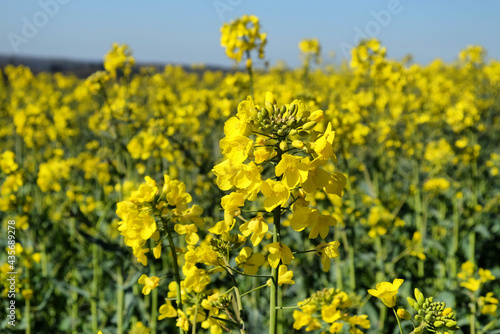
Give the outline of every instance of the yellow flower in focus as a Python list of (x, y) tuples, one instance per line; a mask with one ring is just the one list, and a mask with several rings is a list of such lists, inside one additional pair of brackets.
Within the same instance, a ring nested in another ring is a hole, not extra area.
[(188, 331), (189, 327), (189, 321), (186, 315), (182, 310), (178, 310), (178, 317), (176, 322), (176, 326), (183, 329), (184, 331)]
[(197, 233), (196, 233), (198, 230), (195, 224), (184, 225), (180, 224), (175, 224), (174, 229), (178, 234), (182, 235), (186, 235), (185, 239), (187, 244), (191, 245), (195, 245), (199, 240), (199, 237)]
[(161, 320), (166, 318), (170, 318), (177, 317), (177, 312), (173, 306), (172, 305), (170, 300), (166, 299), (165, 300), (165, 304), (162, 305), (159, 310), (160, 314), (158, 317), (158, 320)]
[(243, 266), (243, 270), (245, 274), (256, 275), (260, 266), (265, 263), (265, 256), (259, 253), (252, 254), (253, 250), (249, 247), (244, 247), (236, 258), (236, 263), (239, 267)]
[(335, 163), (336, 158), (333, 152), (333, 143), (335, 136), (335, 131), (332, 130), (332, 124), (328, 123), (327, 129), (325, 130), (324, 134), (317, 139), (312, 145), (313, 150), (317, 153), (320, 159), (324, 159), (326, 160), (331, 158)]
[(369, 289), (368, 292), (371, 295), (381, 299), (384, 304), (385, 305), (390, 308), (394, 307), (396, 303), (396, 299), (399, 288), (405, 280), (396, 278), (393, 282), (394, 283), (386, 282), (379, 283), (376, 285), (376, 289)]
[(283, 154), (280, 162), (276, 165), (275, 170), (276, 176), (280, 177), (279, 176), (283, 175), (282, 182), (289, 190), (294, 189), (298, 185), (303, 183), (307, 179), (308, 173), (308, 168), (307, 164), (301, 162), (302, 158), (288, 154)]
[(220, 140), (220, 147), (224, 156), (228, 158), (234, 165), (238, 165), (242, 163), (246, 160), (253, 150), (254, 143), (251, 139), (247, 137), (242, 135), (236, 136), (227, 136)]
[(145, 177), (146, 184), (142, 184), (140, 185), (138, 190), (132, 192), (130, 199), (131, 202), (136, 203), (145, 203), (153, 201), (154, 198), (157, 193), (158, 189), (154, 180), (148, 176)]
[(321, 259), (323, 269), (323, 271), (328, 272), (331, 266), (331, 261), (329, 260), (339, 256), (338, 249), (340, 245), (340, 241), (335, 241), (327, 243), (322, 243), (315, 247), (315, 254), (321, 257)]
[(280, 242), (275, 242), (268, 245), (268, 249), (270, 253), (268, 256), (268, 261), (272, 268), (276, 268), (281, 260), (284, 265), (290, 264), (292, 259), (294, 259), (292, 252), (288, 246)]
[(138, 283), (141, 284), (145, 285), (142, 291), (143, 295), (148, 295), (151, 291), (152, 289), (156, 288), (159, 284), (160, 278), (155, 276), (149, 277), (144, 274), (139, 278)]
[(255, 217), (241, 225), (239, 229), (244, 236), (248, 237), (251, 233), (252, 235), (250, 239), (253, 245), (253, 246), (257, 246), (262, 240), (266, 234), (268, 230), (268, 225), (265, 221), (265, 219), (262, 215), (257, 217)]
[(336, 221), (334, 217), (330, 215), (319, 215), (315, 222), (311, 227), (311, 231), (309, 235), (309, 239), (313, 239), (317, 238), (319, 234), (322, 239), (325, 239), (328, 235), (330, 227), (336, 225)]
[[(293, 276), (293, 271), (289, 271), (286, 265), (283, 265), (279, 267), (278, 276), (278, 285), (281, 286), (284, 284), (295, 284), (295, 281), (292, 280)], [(266, 284), (269, 286), (272, 284), (271, 279), (269, 279)]]
[(240, 207), (244, 206), (245, 198), (243, 194), (238, 192), (233, 192), (221, 198), (221, 205), (224, 210), (224, 220), (227, 225), (232, 227), (234, 217), (240, 215), (241, 211)]
[(290, 194), (290, 190), (283, 185), (283, 183), (269, 179), (268, 179), (261, 183), (261, 190), (266, 198), (264, 203), (264, 207), (267, 212), (271, 212), (275, 208), (281, 205), (281, 206), (285, 204), (289, 198)]

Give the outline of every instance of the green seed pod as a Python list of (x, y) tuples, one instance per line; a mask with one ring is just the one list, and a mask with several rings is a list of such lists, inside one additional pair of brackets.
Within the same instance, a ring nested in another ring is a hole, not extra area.
[(444, 321), (439, 321), (441, 320), (437, 321), (436, 321), (433, 323), (434, 327), (438, 328), (444, 325)]
[(306, 130), (310, 130), (314, 128), (317, 124), (315, 121), (311, 121), (309, 122), (308, 122), (303, 125), (303, 129)]
[(453, 320), (448, 321), (446, 323), (446, 327), (453, 327), (457, 325), (457, 321)]

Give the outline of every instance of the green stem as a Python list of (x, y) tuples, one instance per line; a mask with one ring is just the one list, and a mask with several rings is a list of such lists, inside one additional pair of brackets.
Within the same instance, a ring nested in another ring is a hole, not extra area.
[(195, 308), (194, 317), (192, 323), (192, 334), (196, 334), (196, 326), (199, 309), (199, 293), (196, 297), (196, 301)]
[[(151, 295), (151, 315), (150, 326), (151, 334), (156, 334), (156, 330), (158, 306), (157, 304), (158, 302), (158, 289), (153, 289)], [(156, 267), (153, 263), (151, 266), (151, 276), (156, 276)]]
[(264, 284), (260, 286), (252, 289), (242, 294), (241, 293), (241, 297), (242, 297), (253, 292), (268, 286), (267, 284)]
[(98, 302), (98, 292), (99, 273), (98, 271), (100, 267), (99, 264), (99, 250), (97, 245), (93, 243), (92, 248), (93, 260), (92, 258), (93, 266), (93, 279), (91, 289), (91, 304), (92, 326), (92, 331), (97, 334), (98, 328), (97, 304)]
[[(176, 283), (176, 293), (177, 309), (183, 309), (182, 305), (181, 286), (180, 274), (176, 252), (175, 245), (172, 237), (170, 231), (167, 230), (167, 237), (169, 242), (169, 246), (172, 254), (174, 274), (175, 279)], [(181, 334), (185, 334), (184, 330), (181, 328), (179, 328), (179, 333)]]
[(403, 333), (399, 317), (397, 314), (397, 313), (394, 307), (392, 309), (395, 315), (399, 326), (400, 332), (402, 334), (403, 334)]
[(472, 302), (473, 307), (472, 305), (470, 316), (469, 314), (470, 320), (470, 334), (475, 334), (475, 316), (476, 308), (475, 306), (476, 304), (474, 299)]
[(344, 248), (347, 251), (348, 255), (349, 278), (349, 284), (351, 291), (355, 291), (356, 287), (355, 274), (354, 255), (354, 251), (353, 247), (351, 247), (347, 238), (347, 236), (346, 232), (343, 228), (341, 231), (341, 235)]
[(279, 288), (279, 286), (278, 285), (278, 290), (277, 309), (277, 313), (278, 311), (277, 318), (277, 334), (283, 334), (284, 332), (284, 321), (283, 312), (281, 311), (283, 306), (282, 304), (283, 288)]
[[(278, 302), (278, 289), (279, 267), (279, 262), (277, 267), (272, 269), (271, 274), (273, 278), (271, 279), (270, 298), (270, 323), (269, 334), (277, 334), (277, 318), (278, 308), (277, 310)], [(274, 224), (273, 235), (273, 242), (279, 242), (280, 216), (281, 211), (281, 207), (279, 206), (273, 210), (273, 220)]]
[[(253, 96), (254, 91), (253, 86), (254, 79), (253, 75), (253, 71), (252, 66), (246, 66), (248, 74), (249, 74), (250, 88), (250, 96)], [(251, 52), (247, 51), (246, 52), (247, 59), (251, 59), (250, 53)]]
[[(420, 187), (419, 176), (419, 169), (418, 162), (414, 161), (413, 180), (413, 185), (415, 186), (414, 201), (414, 207), (415, 223), (417, 231), (420, 232), (422, 240), (424, 239), (424, 230), (422, 212), (423, 212), (422, 205), (421, 191)], [(424, 277), (424, 264), (423, 260), (419, 260), (417, 264), (418, 268), (418, 277)]]
[[(30, 300), (28, 299), (26, 299), (25, 311), (26, 323), (26, 328), (25, 332), (26, 334), (30, 334), (31, 332), (31, 319)], [(26, 267), (26, 281), (27, 279), (26, 289), (30, 289), (30, 284), (29, 282), (30, 278), (30, 274), (29, 269), (30, 268)]]
[(43, 277), (47, 277), (48, 275), (48, 263), (46, 250), (45, 239), (44, 237), (41, 238), (40, 247), (41, 259), (42, 275)]
[[(78, 294), (75, 289), (72, 293), (72, 302), (73, 300), (71, 312), (72, 324), (72, 333), (74, 334), (78, 334), (78, 332), (76, 324), (78, 317), (79, 319), (78, 312)], [(75, 275), (76, 269), (74, 269), (73, 272), (72, 279), (72, 283), (73, 287), (78, 287), (78, 283)]]
[[(384, 257), (382, 253), (383, 248), (380, 237), (378, 234), (375, 238), (375, 246), (377, 257), (377, 264), (378, 270), (376, 274), (376, 282), (382, 282), (385, 276), (384, 271)], [(387, 315), (387, 308), (383, 303), (380, 307), (379, 320), (379, 331), (384, 333), (384, 328), (385, 322)]]
[(236, 308), (235, 312), (236, 318), (240, 325), (240, 334), (246, 334), (245, 325), (245, 324), (241, 316), (243, 308), (242, 306), (241, 297), (237, 283), (234, 275), (232, 270), (229, 265), (228, 260), (227, 258), (224, 258), (225, 265), (224, 268), (228, 273), (233, 281), (233, 285), (232, 289), (236, 300)]
[[(336, 288), (343, 290), (343, 285), (342, 268), (342, 262), (339, 256), (334, 261), (335, 268)], [(335, 226), (335, 241), (339, 241), (340, 228), (337, 224), (337, 226)]]
[(453, 203), (453, 229), (452, 250), (450, 267), (451, 277), (451, 281), (455, 282), (457, 278), (457, 255), (459, 239), (459, 221), (458, 202), (457, 198)]
[(468, 225), (472, 227), (472, 229), (469, 234), (468, 239), (469, 239), (468, 252), (468, 259), (471, 263), (475, 264), (475, 239), (476, 241), (475, 232), (473, 228), (474, 224), (474, 223), (472, 218), (469, 218)]
[(123, 334), (123, 318), (124, 298), (123, 281), (123, 277), (121, 269), (121, 267), (118, 267), (117, 270), (117, 334)]

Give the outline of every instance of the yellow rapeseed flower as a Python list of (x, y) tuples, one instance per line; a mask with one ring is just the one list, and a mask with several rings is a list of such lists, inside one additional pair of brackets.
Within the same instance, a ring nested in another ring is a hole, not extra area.
[(385, 305), (390, 308), (394, 307), (396, 303), (396, 299), (399, 288), (405, 280), (396, 278), (393, 282), (394, 283), (386, 282), (379, 283), (376, 285), (376, 289), (369, 289), (368, 292), (371, 295), (381, 299), (384, 304)]

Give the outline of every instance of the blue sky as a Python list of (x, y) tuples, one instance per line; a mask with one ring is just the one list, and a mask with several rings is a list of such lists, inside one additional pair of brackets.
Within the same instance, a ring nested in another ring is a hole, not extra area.
[(131, 47), (138, 62), (178, 63), (184, 64), (199, 63), (218, 65), (231, 65), (220, 45), (220, 28), (223, 23), (245, 14), (252, 14), (260, 17), (263, 30), (268, 33), (268, 45), (266, 49), (266, 59), (275, 64), (277, 60), (283, 60), (292, 67), (300, 64), (298, 44), (301, 39), (317, 37), (322, 45), (324, 59), (331, 60), (328, 56), (331, 50), (336, 53), (336, 62), (344, 57), (346, 48), (353, 45), (360, 36), (376, 36), (387, 48), (389, 57), (399, 59), (408, 54), (412, 54), (416, 62), (425, 64), (438, 57), (448, 61), (456, 59), (458, 52), (468, 45), (481, 45), (487, 49), (489, 58), (500, 59), (500, 44), (498, 36), (500, 29), (500, 1), (465, 1), (369, 0), (347, 1), (319, 0), (315, 1), (283, 0), (184, 0), (180, 1), (132, 0), (59, 0), (5, 1), (0, 2), (0, 55), (36, 56), (101, 61), (113, 42), (126, 43)]

